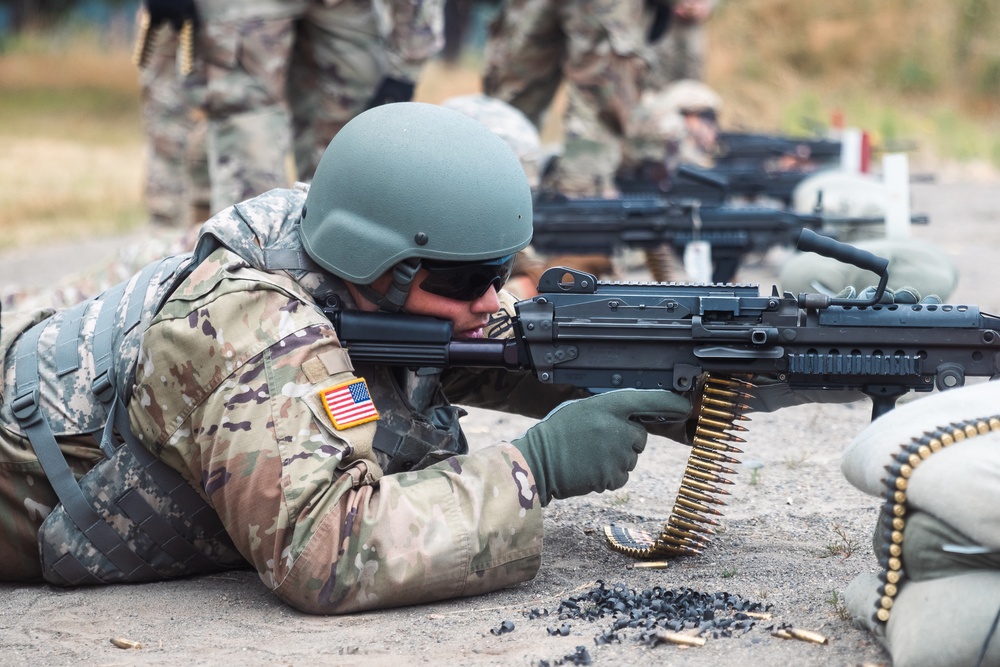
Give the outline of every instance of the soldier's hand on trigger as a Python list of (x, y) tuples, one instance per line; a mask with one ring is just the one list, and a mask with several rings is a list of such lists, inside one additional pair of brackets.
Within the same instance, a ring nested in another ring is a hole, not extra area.
[(187, 20), (195, 21), (196, 15), (194, 0), (142, 0), (150, 20), (150, 27), (154, 28), (165, 22), (169, 22), (175, 30), (179, 31)]
[(648, 433), (645, 423), (684, 423), (691, 412), (691, 405), (686, 397), (669, 391), (657, 390), (621, 389), (563, 403), (512, 444), (523, 454), (534, 477), (540, 504), (545, 507), (553, 497), (562, 499), (594, 492), (617, 489), (623, 486), (646, 444)]

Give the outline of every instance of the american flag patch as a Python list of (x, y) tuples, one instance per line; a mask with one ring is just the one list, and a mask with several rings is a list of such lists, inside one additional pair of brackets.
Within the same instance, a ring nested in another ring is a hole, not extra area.
[(335, 428), (341, 430), (372, 421), (377, 420), (379, 416), (369, 393), (366, 382), (363, 377), (324, 389), (319, 392), (325, 408)]

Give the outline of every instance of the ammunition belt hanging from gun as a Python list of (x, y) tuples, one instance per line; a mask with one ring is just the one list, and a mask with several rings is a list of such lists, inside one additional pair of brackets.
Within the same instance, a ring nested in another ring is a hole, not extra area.
[(738, 471), (726, 466), (739, 464), (739, 460), (730, 455), (743, 453), (729, 442), (743, 443), (743, 439), (727, 431), (746, 432), (746, 428), (735, 422), (749, 420), (744, 414), (749, 407), (742, 402), (754, 386), (745, 379), (733, 376), (716, 376), (708, 373), (705, 380), (695, 426), (693, 444), (672, 511), (666, 523), (655, 538), (644, 531), (613, 525), (605, 527), (605, 536), (612, 549), (636, 558), (697, 555), (707, 544), (719, 522), (713, 516), (723, 515), (714, 507), (727, 504), (717, 497), (731, 494), (720, 486), (734, 483), (723, 475), (735, 475)]

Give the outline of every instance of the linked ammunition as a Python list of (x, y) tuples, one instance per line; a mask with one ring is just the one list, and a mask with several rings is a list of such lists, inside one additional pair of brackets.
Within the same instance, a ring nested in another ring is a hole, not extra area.
[(695, 523), (689, 522), (677, 516), (671, 516), (668, 520), (668, 526), (674, 526), (692, 531), (694, 531), (708, 535), (714, 535), (715, 533), (711, 528)]
[(133, 48), (132, 61), (134, 65), (141, 69), (145, 67), (152, 50), (153, 34), (150, 29), (151, 23), (149, 13), (143, 9), (140, 14), (137, 30), (136, 40)]
[(684, 485), (684, 480), (682, 480), (682, 485), (679, 489), (678, 494), (687, 498), (698, 501), (706, 502), (718, 505), (725, 505), (726, 503), (709, 494), (697, 491)]
[(698, 428), (693, 439), (693, 444), (698, 447), (705, 447), (716, 450), (733, 453), (743, 453), (743, 450), (725, 443), (725, 439), (734, 442), (745, 443), (744, 439), (724, 434), (718, 434), (708, 429)]
[(188, 76), (193, 72), (194, 54), (194, 24), (192, 19), (186, 19), (182, 25), (178, 37), (178, 72), (183, 76)]
[(690, 500), (690, 499), (679, 496), (675, 500), (676, 503), (690, 510), (721, 516), (723, 514), (715, 509), (701, 503)]
[[(716, 487), (687, 477), (682, 477), (681, 481), (682, 485), (688, 487), (713, 494), (724, 495), (731, 495), (731, 493), (720, 487)], [(721, 504), (726, 504), (720, 501)]]
[(699, 446), (694, 446), (692, 449), (691, 456), (711, 461), (726, 463), (732, 463), (739, 464), (739, 460), (719, 453), (711, 450), (707, 450)]

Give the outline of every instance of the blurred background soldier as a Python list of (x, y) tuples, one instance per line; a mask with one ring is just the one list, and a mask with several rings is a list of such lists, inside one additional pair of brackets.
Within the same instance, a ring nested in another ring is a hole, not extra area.
[(369, 106), (410, 99), (421, 67), (443, 45), (442, 0), (415, 3), (404, 0), (263, 0), (239, 3), (222, 0), (194, 0), (191, 10), (197, 14), (196, 58), (204, 61), (206, 90), (205, 107), (208, 118), (208, 153), (213, 212), (270, 189), (288, 185), (295, 180), (310, 180), (325, 146), (346, 122)]
[(619, 180), (626, 180), (637, 184), (627, 189), (637, 189), (639, 183), (648, 183), (651, 191), (662, 189), (659, 182), (668, 180), (680, 164), (689, 164), (709, 168), (713, 166), (718, 147), (718, 116), (722, 107), (721, 97), (705, 83), (688, 79), (675, 82), (659, 90), (649, 89), (644, 91), (631, 117), (632, 132), (624, 144), (622, 164), (618, 176)]
[(616, 196), (614, 176), (621, 159), (621, 142), (628, 133), (630, 113), (639, 101), (639, 82), (648, 66), (648, 53), (642, 28), (643, 0), (505, 0), (488, 33), (483, 92), (513, 105), (540, 127), (560, 85), (566, 82), (567, 104), (564, 118), (565, 146), (550, 174), (543, 175), (543, 186), (570, 196)]
[(644, 81), (644, 89), (661, 90), (672, 82), (684, 79), (703, 80), (707, 46), (705, 25), (716, 4), (716, 0), (647, 0), (647, 14), (649, 26), (648, 37), (653, 53), (653, 64)]
[(203, 223), (209, 216), (210, 189), (205, 145), (206, 121), (197, 99), (189, 97), (197, 94), (194, 86), (185, 87), (186, 75), (180, 71), (178, 60), (179, 30), (167, 20), (158, 20), (156, 26), (144, 8), (136, 15), (139, 24), (149, 20), (146, 49), (140, 44), (136, 57), (141, 59), (140, 75), (141, 109), (146, 141), (146, 167), (144, 197), (150, 221), (156, 229), (184, 229)]

